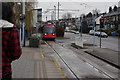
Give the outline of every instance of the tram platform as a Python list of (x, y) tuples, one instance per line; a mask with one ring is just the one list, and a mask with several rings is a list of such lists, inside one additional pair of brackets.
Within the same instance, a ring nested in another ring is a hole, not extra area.
[(25, 78), (64, 78), (62, 79), (67, 78), (64, 75), (64, 74), (61, 70), (59, 66), (55, 60), (49, 57), (45, 56), (41, 49), (41, 47), (38, 48), (24, 47), (21, 49), (23, 50), (23, 54), (21, 55), (20, 59), (17, 60), (12, 63), (12, 74), (13, 72), (12, 77), (15, 78), (19, 78), (17, 79), (22, 78), (20, 79)]

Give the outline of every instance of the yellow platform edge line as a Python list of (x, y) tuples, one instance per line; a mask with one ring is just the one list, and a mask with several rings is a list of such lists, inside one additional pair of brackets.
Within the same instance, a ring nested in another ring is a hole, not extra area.
[(65, 79), (63, 80), (68, 80), (67, 76), (65, 76), (64, 72), (63, 72), (58, 63), (54, 58), (51, 58), (51, 59), (55, 64), (62, 76), (64, 76)]

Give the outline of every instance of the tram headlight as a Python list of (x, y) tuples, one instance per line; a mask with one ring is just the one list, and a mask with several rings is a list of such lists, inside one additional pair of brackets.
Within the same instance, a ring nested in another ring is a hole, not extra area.
[(53, 35), (55, 35), (54, 32)]
[(47, 33), (44, 33), (44, 35), (47, 35)]

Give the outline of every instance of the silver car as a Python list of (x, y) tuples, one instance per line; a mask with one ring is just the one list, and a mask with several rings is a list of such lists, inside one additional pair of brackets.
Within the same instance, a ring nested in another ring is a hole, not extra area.
[[(107, 38), (108, 36), (105, 32), (101, 32), (101, 37)], [(100, 37), (100, 33), (99, 31), (96, 35), (96, 36)]]

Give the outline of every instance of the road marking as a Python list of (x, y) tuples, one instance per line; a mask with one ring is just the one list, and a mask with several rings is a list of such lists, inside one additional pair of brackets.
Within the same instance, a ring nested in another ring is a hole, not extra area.
[(38, 60), (36, 63), (36, 78), (40, 78), (40, 64)]
[(42, 52), (40, 55), (41, 59), (41, 68), (40, 66), (41, 70), (41, 78), (47, 78), (47, 75), (45, 63), (45, 56)]
[(55, 64), (61, 74), (64, 78), (64, 80), (68, 80), (67, 76), (65, 76), (64, 72), (63, 72), (58, 63), (54, 58), (51, 58), (51, 59)]
[(41, 55), (42, 60), (46, 59), (45, 58), (44, 54), (42, 52)]
[(89, 63), (85, 62), (86, 64), (93, 68), (93, 66)]

